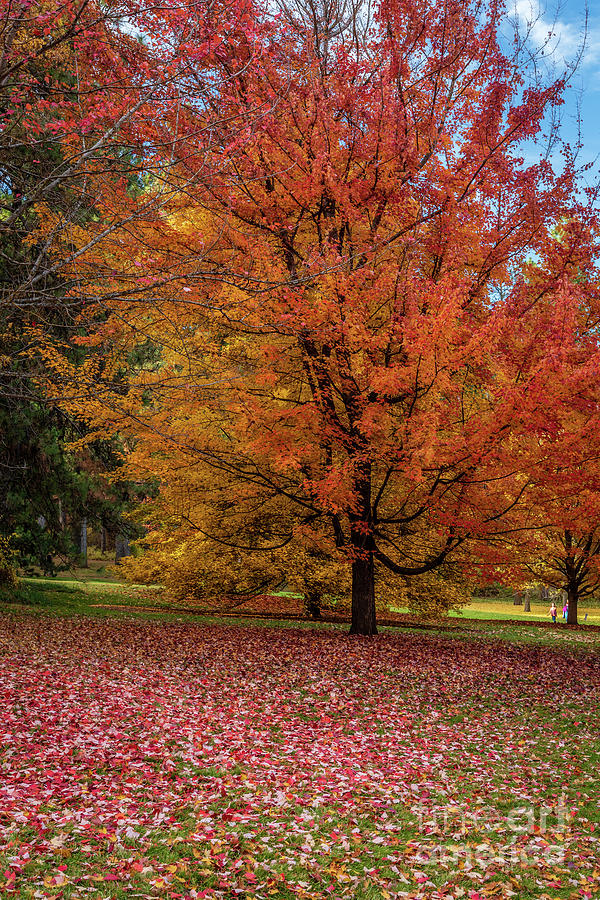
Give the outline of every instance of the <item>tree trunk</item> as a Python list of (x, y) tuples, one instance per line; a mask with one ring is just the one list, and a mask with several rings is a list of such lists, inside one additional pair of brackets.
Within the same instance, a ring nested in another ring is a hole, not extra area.
[(373, 553), (369, 551), (364, 551), (352, 564), (352, 621), (350, 634), (367, 635), (377, 635), (375, 603), (374, 578), (374, 566)]
[(524, 606), (524, 610), (525, 612), (529, 612), (531, 611), (530, 602), (530, 598), (527, 594), (525, 599)]
[(87, 568), (88, 566), (88, 556), (87, 533), (87, 518), (85, 517), (81, 520), (80, 531), (80, 562), (81, 566)]
[(577, 613), (579, 586), (573, 547), (573, 536), (569, 530), (565, 530), (565, 537), (564, 544), (566, 553), (565, 568), (567, 579), (567, 595), (568, 605), (567, 624), (577, 625)]
[(106, 529), (103, 525), (101, 528), (101, 552), (106, 554), (107, 548), (107, 533)]
[(120, 564), (122, 558), (130, 555), (129, 539), (126, 536), (118, 535), (115, 540), (115, 563)]
[(356, 511), (350, 517), (350, 534), (353, 553), (352, 570), (352, 618), (350, 634), (365, 635), (377, 635), (375, 601), (374, 568), (371, 495), (371, 487), (372, 469), (370, 461), (364, 459), (357, 467), (357, 476), (354, 486), (358, 503)]
[(317, 593), (313, 592), (306, 595), (306, 608), (312, 619), (319, 620), (322, 618), (321, 609), (321, 602), (320, 595)]
[(578, 588), (576, 584), (572, 585), (569, 585), (568, 594), (568, 605), (567, 624), (573, 625), (577, 625), (578, 601)]

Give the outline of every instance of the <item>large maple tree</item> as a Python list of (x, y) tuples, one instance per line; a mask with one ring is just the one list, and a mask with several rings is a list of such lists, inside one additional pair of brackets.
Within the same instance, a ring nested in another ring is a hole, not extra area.
[[(152, 222), (149, 216), (116, 245), (95, 242), (95, 254), (82, 258), (89, 284), (102, 265), (103, 281), (94, 289), (113, 316), (92, 342), (107, 340), (118, 349), (113, 366), (86, 370), (95, 394), (87, 415), (132, 429), (151, 455), (218, 474), (218, 502), (206, 494), (199, 529), (226, 546), (247, 545), (243, 524), (252, 510), (253, 548), (266, 550), (326, 525), (352, 570), (352, 632), (375, 633), (375, 567), (409, 577), (435, 569), (469, 544), (487, 543), (522, 526), (534, 499), (536, 460), (547, 460), (561, 440), (553, 421), (566, 422), (572, 386), (592, 384), (597, 369), (594, 325), (578, 336), (566, 327), (582, 304), (581, 270), (592, 284), (593, 214), (573, 199), (575, 172), (568, 152), (558, 175), (540, 148), (555, 137), (552, 112), (561, 104), (562, 81), (541, 85), (528, 80), (520, 46), (511, 54), (502, 49), (498, 32), (504, 11), (499, 3), (391, 1), (379, 3), (371, 21), (364, 10), (306, 3), (281, 7), (277, 15), (246, 10), (248, 25), (211, 57), (211, 103), (184, 103), (188, 138), (172, 146), (168, 166), (150, 183), (141, 203), (169, 186), (169, 196)], [(160, 362), (144, 368), (136, 384), (115, 394), (119, 355), (147, 340), (160, 348)], [(582, 392), (591, 422), (596, 414), (592, 392)], [(577, 342), (577, 352), (560, 355), (564, 339)], [(533, 148), (539, 161), (524, 163)]]

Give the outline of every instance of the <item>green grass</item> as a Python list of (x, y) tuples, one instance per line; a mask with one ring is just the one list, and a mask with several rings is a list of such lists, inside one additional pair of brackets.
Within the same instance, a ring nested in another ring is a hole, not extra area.
[[(525, 622), (543, 622), (550, 623), (549, 610), (550, 603), (532, 602), (530, 612), (525, 612), (522, 605), (514, 605), (512, 601), (493, 598), (486, 598), (474, 597), (472, 601), (459, 612), (451, 611), (450, 618), (482, 620), (517, 620)], [(600, 608), (583, 603), (579, 606), (578, 615), (581, 624), (587, 612), (587, 624), (600, 625)], [(392, 610), (399, 613), (408, 613), (408, 608), (398, 607)], [(562, 610), (559, 610), (559, 624), (562, 623)]]
[(22, 608), (34, 612), (58, 615), (118, 616), (134, 616), (168, 618), (174, 617), (195, 620), (201, 616), (181, 610), (172, 611), (172, 604), (162, 596), (160, 590), (153, 590), (145, 587), (142, 592), (134, 587), (126, 588), (114, 581), (103, 581), (96, 579), (85, 582), (74, 580), (31, 577), (21, 579), (20, 589), (12, 596), (4, 598), (4, 607), (16, 610)]
[[(129, 608), (150, 607), (172, 611), (174, 615), (192, 617), (196, 614), (205, 617), (199, 610), (187, 609), (182, 605), (181, 610), (173, 609), (173, 600), (165, 599), (160, 586), (132, 586), (121, 583), (115, 575), (113, 555), (105, 554), (98, 556), (90, 555), (88, 568), (74, 567), (59, 573), (51, 579), (40, 575), (22, 579), (24, 590), (22, 596), (44, 595), (48, 597), (64, 587), (74, 590), (68, 608), (87, 607), (88, 613), (93, 604), (123, 605)], [(496, 596), (485, 597), (477, 596), (460, 612), (450, 612), (450, 618), (457, 620), (543, 622), (550, 624), (549, 602), (531, 601), (531, 612), (525, 612), (522, 605), (513, 605), (514, 593), (508, 588), (501, 587)], [(600, 608), (593, 599), (579, 603), (579, 623), (600, 626)], [(274, 595), (285, 598), (300, 596), (286, 589)], [(406, 607), (393, 607), (392, 612), (402, 614), (409, 614)], [(95, 596), (94, 602), (86, 602), (85, 596)], [(562, 626), (561, 609), (558, 624)], [(55, 606), (54, 600), (50, 605)]]
[[(345, 622), (317, 622), (275, 617), (267, 619), (249, 614), (232, 617), (176, 605), (157, 588), (126, 586), (113, 579), (100, 579), (96, 573), (88, 573), (90, 577), (72, 578), (31, 577), (22, 579), (20, 588), (14, 596), (0, 598), (0, 609), (14, 612), (30, 612), (46, 615), (144, 619), (152, 621), (172, 621), (215, 625), (222, 624), (257, 625), (273, 628), (332, 629), (347, 629)], [(454, 613), (445, 621), (433, 624), (412, 621), (380, 628), (385, 631), (411, 633), (420, 628), (432, 635), (451, 636), (458, 641), (481, 640), (532, 644), (543, 646), (569, 647), (576, 650), (600, 650), (600, 632), (586, 626), (600, 624), (600, 616), (596, 609), (589, 615), (587, 625), (567, 628), (561, 620), (553, 627), (542, 612), (541, 604), (532, 604), (532, 613), (527, 613), (504, 600), (478, 599), (459, 613)], [(548, 627), (540, 628), (538, 623), (545, 623)], [(537, 623), (530, 628), (528, 623)]]

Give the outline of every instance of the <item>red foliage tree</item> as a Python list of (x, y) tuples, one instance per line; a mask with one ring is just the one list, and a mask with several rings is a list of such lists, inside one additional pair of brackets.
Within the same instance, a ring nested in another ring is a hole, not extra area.
[[(375, 633), (375, 566), (408, 577), (432, 570), (469, 545), (488, 544), (523, 526), (534, 498), (536, 465), (553, 454), (561, 440), (552, 423), (568, 419), (571, 387), (579, 391), (590, 418), (597, 415), (591, 384), (597, 373), (596, 338), (589, 326), (582, 341), (569, 326), (582, 308), (578, 272), (592, 270), (591, 213), (573, 201), (574, 171), (568, 153), (559, 175), (542, 154), (536, 164), (523, 163), (524, 145), (542, 141), (544, 123), (561, 102), (562, 81), (543, 86), (527, 83), (519, 50), (508, 56), (497, 37), (503, 8), (497, 2), (386, 0), (378, 5), (372, 23), (357, 9), (309, 4), (284, 5), (277, 16), (255, 14), (246, 30), (211, 55), (212, 102), (185, 105), (187, 141), (174, 143), (165, 175), (171, 206), (111, 257), (111, 275), (100, 295), (117, 314), (107, 327), (126, 343), (144, 335), (163, 345), (163, 365), (142, 377), (147, 406), (135, 406), (135, 391), (124, 405), (139, 439), (144, 432), (190, 464), (213, 467), (230, 491), (213, 512), (212, 535), (230, 546), (240, 539), (236, 509), (251, 503), (263, 511), (263, 545), (291, 538), (289, 507), (302, 530), (329, 527), (352, 568), (352, 632)], [(145, 285), (131, 279), (136, 264), (144, 268)], [(568, 354), (560, 351), (565, 338), (573, 342)], [(99, 260), (90, 257), (89, 279)]]

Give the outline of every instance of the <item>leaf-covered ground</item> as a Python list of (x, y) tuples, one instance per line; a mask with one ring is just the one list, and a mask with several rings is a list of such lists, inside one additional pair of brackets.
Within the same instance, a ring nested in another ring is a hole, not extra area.
[(460, 897), (600, 898), (600, 662), (594, 652), (415, 634), (385, 634), (373, 639), (354, 639), (337, 630), (281, 629), (6, 614), (0, 616), (0, 896), (5, 897), (341, 898)]

